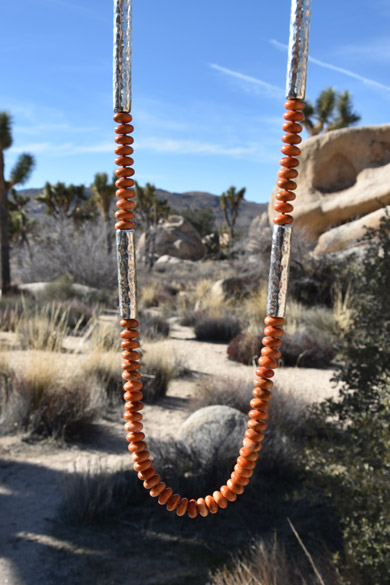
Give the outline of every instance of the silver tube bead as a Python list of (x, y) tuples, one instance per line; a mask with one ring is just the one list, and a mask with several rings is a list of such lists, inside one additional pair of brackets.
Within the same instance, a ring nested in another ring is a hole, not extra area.
[(267, 316), (278, 317), (284, 317), (285, 313), (290, 262), (292, 227), (275, 225), (273, 231), (269, 283), (267, 302)]
[(132, 29), (131, 25), (132, 9), (132, 0), (114, 0), (114, 85), (113, 83), (114, 91), (113, 99), (115, 112), (125, 112), (129, 113), (131, 109), (131, 57), (132, 50), (131, 45)]
[(286, 88), (286, 99), (305, 99), (309, 36), (311, 10), (311, 0), (292, 0), (291, 9), (290, 31), (288, 57)]
[(134, 230), (116, 230), (116, 237), (117, 258), (118, 272), (119, 306), (120, 318), (129, 319), (137, 319), (136, 280), (136, 268), (135, 245)]

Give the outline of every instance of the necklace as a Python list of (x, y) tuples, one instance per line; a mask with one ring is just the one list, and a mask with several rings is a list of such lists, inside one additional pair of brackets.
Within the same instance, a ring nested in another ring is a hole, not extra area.
[(121, 338), (125, 409), (124, 416), (129, 451), (131, 452), (135, 471), (152, 497), (158, 498), (158, 503), (180, 516), (187, 514), (191, 518), (215, 513), (221, 508), (225, 508), (243, 492), (253, 473), (267, 426), (268, 412), (273, 384), (271, 380), (277, 367), (282, 343), (291, 243), (293, 202), (295, 195), (298, 162), (300, 137), (302, 126), (306, 80), (311, 0), (292, 0), (285, 109), (283, 129), (286, 133), (282, 137), (283, 144), (277, 183), (280, 189), (276, 196), (275, 210), (278, 214), (274, 219), (267, 310), (262, 347), (257, 369), (246, 432), (234, 470), (227, 482), (211, 495), (190, 500), (174, 493), (155, 471), (145, 440), (142, 422), (143, 399), (140, 365), (136, 295), (136, 277), (134, 227), (135, 195), (131, 154), (133, 150), (131, 103), (131, 0), (114, 0), (114, 120), (117, 124), (115, 141), (117, 188), (116, 232)]

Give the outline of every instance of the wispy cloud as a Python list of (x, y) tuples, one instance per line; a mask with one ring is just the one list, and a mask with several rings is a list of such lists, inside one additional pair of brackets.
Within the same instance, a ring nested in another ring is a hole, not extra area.
[[(369, 85), (388, 92), (390, 91), (390, 86), (387, 86), (381, 83), (361, 75), (347, 69), (343, 68), (324, 62), (313, 57), (309, 56), (309, 61), (321, 67), (335, 71), (350, 77), (358, 80), (367, 85)], [(270, 43), (277, 48), (283, 50), (288, 50), (288, 46), (277, 41), (272, 39)]]
[(352, 59), (361, 60), (372, 63), (377, 63), (381, 64), (390, 62), (390, 39), (388, 37), (373, 39), (368, 43), (342, 45), (339, 49), (338, 54), (347, 56)]
[[(146, 137), (137, 140), (137, 150), (142, 150), (161, 153), (171, 154), (195, 154), (220, 155), (236, 157), (251, 155), (256, 152), (256, 145), (252, 144), (247, 145), (227, 146), (214, 143), (201, 142), (188, 140), (164, 139), (157, 137)], [(71, 143), (55, 144), (48, 142), (39, 142), (11, 148), (10, 153), (17, 154), (24, 152), (29, 152), (33, 154), (40, 154), (45, 153), (54, 156), (59, 156), (79, 154), (106, 153), (113, 153), (113, 147), (112, 142), (105, 142), (88, 145), (75, 145)]]
[(213, 63), (209, 63), (209, 66), (213, 69), (218, 71), (230, 77), (237, 79), (244, 84), (245, 89), (249, 88), (257, 93), (268, 95), (270, 97), (279, 97), (283, 93), (283, 89), (279, 87), (275, 86), (257, 78), (235, 71), (229, 69)]

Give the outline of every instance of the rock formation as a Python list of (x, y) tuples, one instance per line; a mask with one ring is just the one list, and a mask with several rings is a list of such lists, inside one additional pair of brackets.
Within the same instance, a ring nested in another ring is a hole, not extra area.
[[(158, 224), (155, 236), (155, 253), (157, 257), (166, 255), (186, 260), (199, 260), (203, 258), (206, 252), (206, 248), (202, 242), (201, 237), (193, 225), (181, 216), (170, 216), (168, 219)], [(145, 233), (143, 233), (138, 242), (137, 251), (138, 255), (142, 257), (145, 252)]]
[[(377, 227), (384, 212), (382, 208), (390, 203), (390, 125), (350, 128), (333, 131), (307, 139), (301, 146), (299, 185), (296, 191), (297, 199), (293, 202), (295, 225), (298, 229), (303, 229), (308, 237), (313, 240), (320, 238), (316, 253), (325, 253), (341, 250), (353, 245), (364, 232), (364, 226)], [(275, 187), (269, 207), (269, 218), (271, 223), (275, 213), (272, 208), (277, 190)]]

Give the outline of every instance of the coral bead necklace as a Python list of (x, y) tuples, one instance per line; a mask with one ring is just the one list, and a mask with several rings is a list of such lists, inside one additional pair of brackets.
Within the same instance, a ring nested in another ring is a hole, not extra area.
[(214, 514), (221, 508), (225, 508), (242, 494), (254, 471), (267, 427), (268, 412), (273, 384), (271, 380), (277, 367), (282, 343), (291, 242), (293, 201), (296, 197), (294, 192), (297, 186), (299, 146), (302, 127), (306, 79), (311, 0), (292, 0), (286, 97), (282, 139), (283, 143), (277, 184), (280, 189), (277, 194), (274, 209), (278, 214), (274, 219), (267, 311), (261, 353), (256, 371), (247, 427), (234, 469), (226, 483), (211, 494), (195, 499), (189, 499), (173, 492), (156, 472), (147, 447), (142, 423), (143, 395), (140, 368), (139, 338), (137, 315), (134, 227), (135, 193), (134, 189), (133, 150), (131, 103), (131, 0), (114, 0), (114, 121), (118, 124), (115, 129), (116, 155), (117, 196), (116, 229), (121, 336), (124, 401), (124, 414), (126, 435), (135, 470), (144, 486), (159, 503), (180, 516), (187, 515), (192, 518)]

